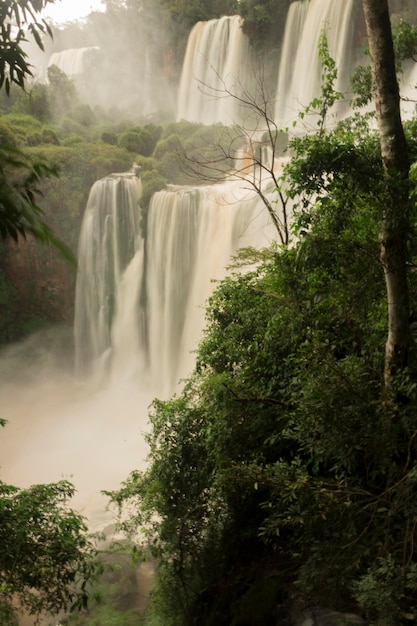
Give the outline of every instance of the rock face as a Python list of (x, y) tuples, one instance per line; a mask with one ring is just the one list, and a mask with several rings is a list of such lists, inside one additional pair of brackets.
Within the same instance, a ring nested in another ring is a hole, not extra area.
[(50, 246), (42, 246), (30, 238), (26, 240), (19, 240), (18, 244), (11, 242), (1, 245), (0, 250), (0, 343), (3, 344), (20, 338), (50, 323), (63, 323), (72, 325), (75, 281), (75, 269)]

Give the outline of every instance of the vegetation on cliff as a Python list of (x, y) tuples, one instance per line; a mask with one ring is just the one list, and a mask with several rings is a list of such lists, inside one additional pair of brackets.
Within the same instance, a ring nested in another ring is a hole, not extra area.
[[(401, 169), (402, 157), (388, 167), (386, 147), (366, 116), (355, 115), (328, 131), (321, 122), (316, 133), (291, 142), (293, 156), (286, 169), (283, 187), (296, 203), (292, 245), (258, 252), (244, 251), (235, 261), (235, 273), (220, 284), (208, 304), (206, 333), (197, 353), (195, 370), (180, 394), (168, 401), (155, 400), (151, 412), (149, 469), (134, 473), (111, 498), (114, 503), (131, 514), (121, 522), (126, 533), (140, 530), (160, 564), (148, 624), (217, 626), (272, 625), (288, 621), (294, 599), (361, 614), (370, 625), (403, 626), (417, 620), (416, 487), (416, 459), (417, 367), (414, 320), (417, 303), (415, 229), (417, 222), (415, 195), (417, 151), (413, 121), (403, 126), (411, 168)], [(407, 359), (386, 362), (387, 304), (393, 305), (387, 272), (385, 229), (398, 226), (404, 211), (408, 218), (400, 263), (409, 287)], [(324, 114), (333, 97), (334, 65), (324, 51), (323, 93), (310, 107)], [(401, 205), (395, 205), (393, 184), (399, 185)]]

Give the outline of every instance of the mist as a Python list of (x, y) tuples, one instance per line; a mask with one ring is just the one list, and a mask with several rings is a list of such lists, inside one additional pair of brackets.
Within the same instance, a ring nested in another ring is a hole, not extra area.
[[(45, 57), (39, 70), (39, 75), (45, 78), (47, 65), (55, 64), (74, 80), (81, 101), (93, 107), (101, 107), (107, 110), (112, 109), (136, 119), (147, 118), (158, 111), (166, 118), (174, 119), (180, 67), (183, 55), (174, 54), (168, 31), (158, 16), (158, 9), (153, 7), (135, 14), (134, 19), (127, 9), (122, 6), (102, 12), (94, 12), (85, 20), (54, 29), (54, 40), (48, 42)], [(72, 72), (68, 70), (72, 62)], [(73, 61), (69, 60), (72, 52)]]
[(77, 491), (70, 506), (85, 515), (92, 530), (102, 529), (115, 518), (112, 513), (106, 512), (107, 499), (100, 494), (102, 489), (116, 489), (133, 469), (143, 468), (147, 452), (144, 436), (147, 426), (148, 406), (152, 398), (128, 380), (111, 382), (104, 388), (98, 388), (89, 383), (77, 380), (73, 373), (73, 361), (70, 355), (63, 354), (59, 345), (53, 345), (62, 329), (52, 329), (36, 334), (27, 340), (1, 351), (0, 358), (1, 383), (0, 388), (0, 417), (8, 421), (0, 436), (1, 477), (3, 481), (24, 488), (33, 484), (54, 482), (65, 479), (73, 483)]

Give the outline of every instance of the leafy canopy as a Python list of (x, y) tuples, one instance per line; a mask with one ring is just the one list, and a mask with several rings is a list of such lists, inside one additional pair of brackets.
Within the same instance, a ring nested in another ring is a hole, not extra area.
[[(56, 174), (55, 170), (41, 163), (31, 163), (25, 155), (15, 147), (3, 145), (0, 152), (0, 236), (4, 239), (11, 238), (17, 241), (18, 235), (25, 236), (31, 234), (41, 241), (55, 245), (68, 259), (74, 262), (74, 255), (54, 234), (43, 219), (43, 212), (37, 201), (39, 194), (39, 183), (41, 179)], [(46, 33), (52, 36), (49, 26), (39, 15), (44, 7), (53, 0), (6, 0), (0, 4), (0, 88), (4, 87), (8, 94), (12, 83), (24, 89), (27, 78), (31, 76), (31, 71), (26, 54), (21, 45), (27, 41), (28, 34), (32, 35), (39, 47), (43, 50), (42, 35)]]
[[(416, 490), (417, 446), (415, 422), (417, 407), (417, 354), (413, 343), (407, 368), (392, 377), (392, 399), (384, 395), (384, 347), (386, 332), (386, 293), (379, 252), (379, 233), (389, 191), (383, 169), (378, 135), (359, 114), (329, 130), (322, 123), (334, 103), (335, 67), (329, 64), (322, 98), (312, 103), (310, 111), (320, 114), (316, 132), (291, 142), (292, 158), (285, 170), (286, 191), (296, 203), (293, 246), (242, 252), (234, 274), (220, 283), (207, 305), (207, 329), (196, 355), (196, 368), (180, 395), (167, 401), (155, 400), (151, 412), (149, 469), (133, 473), (117, 492), (109, 494), (114, 504), (129, 512), (121, 526), (131, 534), (141, 529), (159, 564), (149, 624), (218, 626), (285, 623), (290, 599), (300, 593), (311, 602), (346, 611), (360, 612), (371, 624), (401, 626), (417, 620)], [(411, 310), (417, 311), (416, 245), (409, 245)], [(416, 162), (415, 121), (406, 131), (410, 154)], [(411, 217), (413, 230), (417, 222), (415, 207)], [(252, 271), (241, 273), (246, 259)], [(325, 46), (321, 58), (327, 63)]]
[(86, 581), (100, 572), (95, 558), (96, 552), (83, 518), (67, 507), (67, 503), (74, 493), (74, 487), (65, 480), (54, 484), (33, 486), (27, 489), (20, 489), (0, 482), (0, 616), (2, 625), (15, 624), (13, 607), (17, 598), (19, 607), (34, 615), (84, 608), (87, 603)]

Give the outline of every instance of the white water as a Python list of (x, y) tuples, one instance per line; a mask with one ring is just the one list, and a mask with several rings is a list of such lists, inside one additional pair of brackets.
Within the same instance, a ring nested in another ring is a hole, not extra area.
[(191, 374), (194, 358), (192, 352), (200, 339), (204, 321), (203, 306), (214, 287), (213, 281), (225, 277), (227, 266), (239, 247), (268, 245), (276, 236), (269, 222), (268, 213), (256, 194), (240, 181), (209, 187), (178, 188), (159, 192), (153, 197), (150, 209), (147, 245), (147, 311), (148, 329), (149, 371), (151, 386), (166, 396), (174, 391), (179, 380)]
[[(109, 371), (110, 367), (109, 362), (113, 357), (113, 343), (124, 343), (120, 327), (113, 330), (113, 320), (118, 313), (121, 318), (130, 318), (134, 314), (126, 308), (134, 309), (139, 296), (140, 284), (126, 287), (125, 270), (135, 257), (135, 265), (140, 265), (143, 254), (143, 241), (141, 237), (141, 221), (139, 207), (141, 189), (139, 180), (131, 173), (111, 175), (95, 183), (90, 192), (85, 213), (79, 241), (78, 270), (76, 291), (74, 332), (75, 338), (76, 372), (83, 375), (98, 374), (98, 362), (102, 363), (102, 369)], [(128, 340), (132, 350), (138, 352), (139, 348), (137, 329), (134, 329)], [(124, 295), (126, 291), (130, 299), (128, 304)]]
[[(241, 29), (241, 22), (238, 15), (196, 24), (190, 34), (182, 70), (177, 109), (177, 118), (208, 124), (219, 122), (226, 124), (243, 123), (248, 110), (237, 101), (242, 95), (245, 100), (256, 102), (259, 95), (261, 76), (255, 68), (254, 58), (247, 39)], [(298, 0), (290, 4), (280, 58), (276, 58), (277, 74), (277, 90), (275, 96), (275, 121), (280, 128), (291, 126), (298, 116), (299, 111), (304, 109), (320, 92), (322, 66), (318, 56), (318, 44), (321, 33), (326, 32), (331, 56), (335, 59), (339, 71), (335, 89), (345, 93), (349, 88), (348, 77), (352, 69), (354, 25), (353, 12), (354, 0), (339, 2), (332, 0)], [(317, 117), (311, 116), (304, 126), (313, 128), (317, 122)], [(349, 107), (340, 104), (331, 112), (332, 116)]]
[(298, 0), (290, 5), (288, 13), (282, 46), (281, 58), (279, 66), (277, 91), (276, 96), (275, 119), (280, 120), (284, 118), (287, 97), (290, 92), (294, 69), (294, 65), (296, 60), (302, 34), (309, 6), (309, 0)]
[(85, 53), (91, 50), (98, 49), (93, 47), (85, 47), (81, 48), (68, 49), (58, 52), (52, 54), (48, 62), (48, 67), (55, 65), (64, 73), (71, 78), (75, 77), (84, 71), (84, 57)]
[(251, 77), (248, 68), (252, 66), (248, 41), (241, 29), (241, 20), (239, 16), (227, 16), (220, 19), (197, 23), (193, 28), (189, 37), (181, 77), (177, 109), (177, 118), (207, 124), (219, 122), (229, 124), (241, 122), (242, 114), (237, 99), (248, 86), (248, 81)]
[(141, 238), (140, 209), (138, 205), (138, 184), (134, 176), (115, 176), (97, 182), (91, 191), (80, 237), (79, 268), (77, 284), (75, 326), (77, 372), (95, 382), (123, 380), (157, 395), (167, 397), (175, 391), (180, 380), (190, 374), (193, 366), (192, 350), (196, 348), (203, 326), (202, 308), (214, 287), (213, 281), (225, 276), (227, 266), (238, 248), (249, 245), (267, 245), (276, 234), (268, 228), (269, 216), (258, 196), (241, 181), (205, 187), (178, 187), (158, 192), (153, 197), (149, 208), (146, 239)]
[[(322, 67), (318, 54), (318, 44), (321, 33), (326, 33), (330, 54), (335, 61), (338, 69), (338, 77), (334, 86), (337, 91), (343, 92), (348, 89), (347, 76), (350, 72), (353, 52), (352, 44), (354, 35), (352, 14), (355, 0), (344, 0), (340, 3), (333, 0), (305, 0), (292, 5), (288, 15), (278, 80), (278, 89), (276, 99), (275, 120), (280, 128), (291, 127), (293, 122), (297, 120), (298, 115), (320, 92)], [(304, 131), (314, 127), (317, 123), (317, 116), (313, 115), (306, 118)], [(340, 104), (330, 114), (336, 114)], [(298, 43), (295, 49), (294, 42)]]

